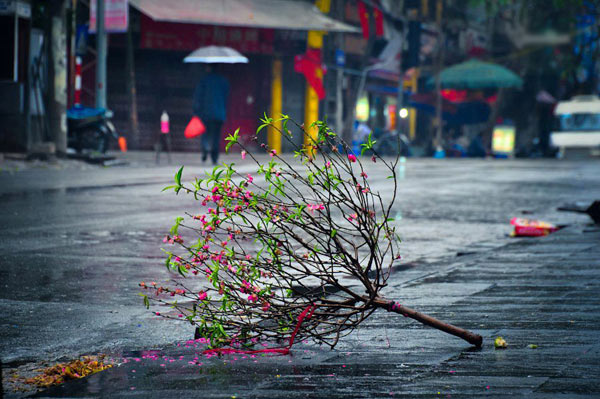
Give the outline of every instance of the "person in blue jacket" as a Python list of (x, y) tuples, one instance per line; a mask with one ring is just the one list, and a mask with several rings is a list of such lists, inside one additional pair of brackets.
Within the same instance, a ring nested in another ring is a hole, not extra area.
[(209, 153), (210, 153), (213, 164), (217, 164), (221, 139), (221, 131), (223, 123), (226, 118), (227, 105), (230, 88), (227, 80), (221, 75), (215, 72), (213, 65), (207, 65), (205, 74), (196, 87), (193, 100), (193, 111), (204, 123), (206, 130), (202, 138), (202, 162), (206, 161)]

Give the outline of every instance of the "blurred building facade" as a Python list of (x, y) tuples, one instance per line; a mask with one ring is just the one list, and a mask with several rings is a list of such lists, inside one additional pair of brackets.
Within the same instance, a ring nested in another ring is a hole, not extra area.
[[(183, 64), (183, 57), (198, 47), (217, 44), (234, 48), (249, 58), (249, 63), (219, 66), (231, 84), (229, 112), (224, 129), (227, 133), (238, 127), (247, 137), (254, 132), (262, 113), (284, 112), (301, 123), (311, 117), (325, 117), (349, 141), (354, 140), (355, 121), (363, 122), (380, 135), (395, 130), (406, 134), (416, 146), (428, 147), (435, 137), (436, 127), (441, 123), (445, 141), (457, 132), (473, 135), (490, 128), (499, 117), (512, 119), (517, 126), (517, 141), (525, 144), (542, 134), (541, 112), (546, 126), (549, 106), (536, 104), (536, 95), (543, 90), (558, 100), (586, 90), (597, 94), (599, 64), (594, 60), (598, 50), (597, 11), (572, 7), (544, 26), (532, 5), (524, 1), (492, 7), (486, 1), (456, 0), (228, 0), (224, 1), (166, 0), (118, 0), (128, 5), (128, 30), (109, 33), (107, 105), (113, 112), (117, 131), (128, 139), (130, 149), (152, 150), (159, 130), (162, 110), (169, 112), (174, 150), (197, 151), (200, 143), (183, 139), (183, 131), (192, 114), (192, 94), (202, 72), (198, 65)], [(59, 153), (66, 150), (65, 110), (74, 104), (75, 54), (83, 56), (83, 105), (95, 105), (95, 35), (88, 32), (91, 3), (74, 0), (8, 0), (0, 2), (0, 13), (4, 55), (0, 67), (0, 141), (4, 150), (29, 150), (38, 142), (52, 142)], [(523, 77), (526, 85), (520, 90), (440, 93), (452, 112), (441, 112), (442, 121), (438, 121), (436, 93), (424, 83), (442, 69), (475, 56), (505, 65)], [(307, 49), (320, 56), (315, 70), (322, 81), (322, 98), (310, 92), (307, 76), (298, 72), (298, 56), (308, 56)], [(492, 109), (486, 123), (469, 123), (477, 120), (459, 105), (465, 99), (485, 102)], [(299, 4), (316, 7), (296, 15), (289, 13)], [(564, 69), (568, 57), (574, 58), (580, 64)], [(405, 121), (398, 118), (401, 108), (407, 108)], [(578, 35), (564, 35), (572, 25)], [(278, 5), (266, 13), (263, 9), (265, 4)]]

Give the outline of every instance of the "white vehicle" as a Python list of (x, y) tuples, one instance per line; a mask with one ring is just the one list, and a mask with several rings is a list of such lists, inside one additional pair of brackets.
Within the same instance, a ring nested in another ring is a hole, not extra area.
[(559, 130), (551, 132), (550, 141), (551, 145), (558, 148), (561, 154), (568, 149), (583, 149), (588, 148), (592, 150), (596, 150), (600, 149), (600, 98), (594, 95), (575, 96), (569, 101), (559, 102), (555, 108), (554, 113), (559, 120)]

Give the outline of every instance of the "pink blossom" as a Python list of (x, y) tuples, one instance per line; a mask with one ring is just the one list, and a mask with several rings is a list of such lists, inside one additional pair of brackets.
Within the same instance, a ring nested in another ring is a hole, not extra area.
[(253, 177), (249, 174), (247, 174), (247, 179), (248, 183), (252, 183), (253, 181)]
[(274, 149), (273, 148), (270, 152), (270, 156), (272, 157), (276, 155), (277, 153), (278, 152)]
[(244, 160), (246, 158), (246, 154), (247, 154), (245, 150), (242, 150), (241, 153), (241, 158)]
[(324, 204), (320, 203), (322, 204), (307, 204), (307, 208), (311, 211), (312, 214), (315, 210), (323, 210), (325, 209)]
[(248, 296), (248, 300), (252, 302), (256, 302), (258, 298), (258, 296), (257, 295), (253, 293), (254, 294), (252, 294)]
[(262, 310), (266, 312), (270, 307), (271, 306), (270, 303), (266, 302), (264, 302), (262, 308)]
[(366, 179), (368, 176), (363, 170), (361, 173), (361, 176)]
[(325, 165), (326, 168), (330, 168), (331, 166), (331, 162), (329, 161), (327, 161)]
[(207, 297), (207, 293), (203, 291), (198, 294), (198, 299), (202, 301), (206, 299)]
[(348, 160), (349, 158), (350, 162), (354, 162), (353, 163), (357, 161), (357, 159), (355, 155), (353, 154), (348, 154)]
[(374, 154), (371, 158), (372, 162), (376, 163), (376, 158)]

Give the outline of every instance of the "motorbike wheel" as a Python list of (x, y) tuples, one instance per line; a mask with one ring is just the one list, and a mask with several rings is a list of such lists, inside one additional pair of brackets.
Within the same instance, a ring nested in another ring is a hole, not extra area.
[(80, 132), (78, 136), (77, 151), (81, 153), (82, 152), (97, 152), (103, 154), (106, 152), (107, 148), (106, 136), (97, 128), (91, 128)]

